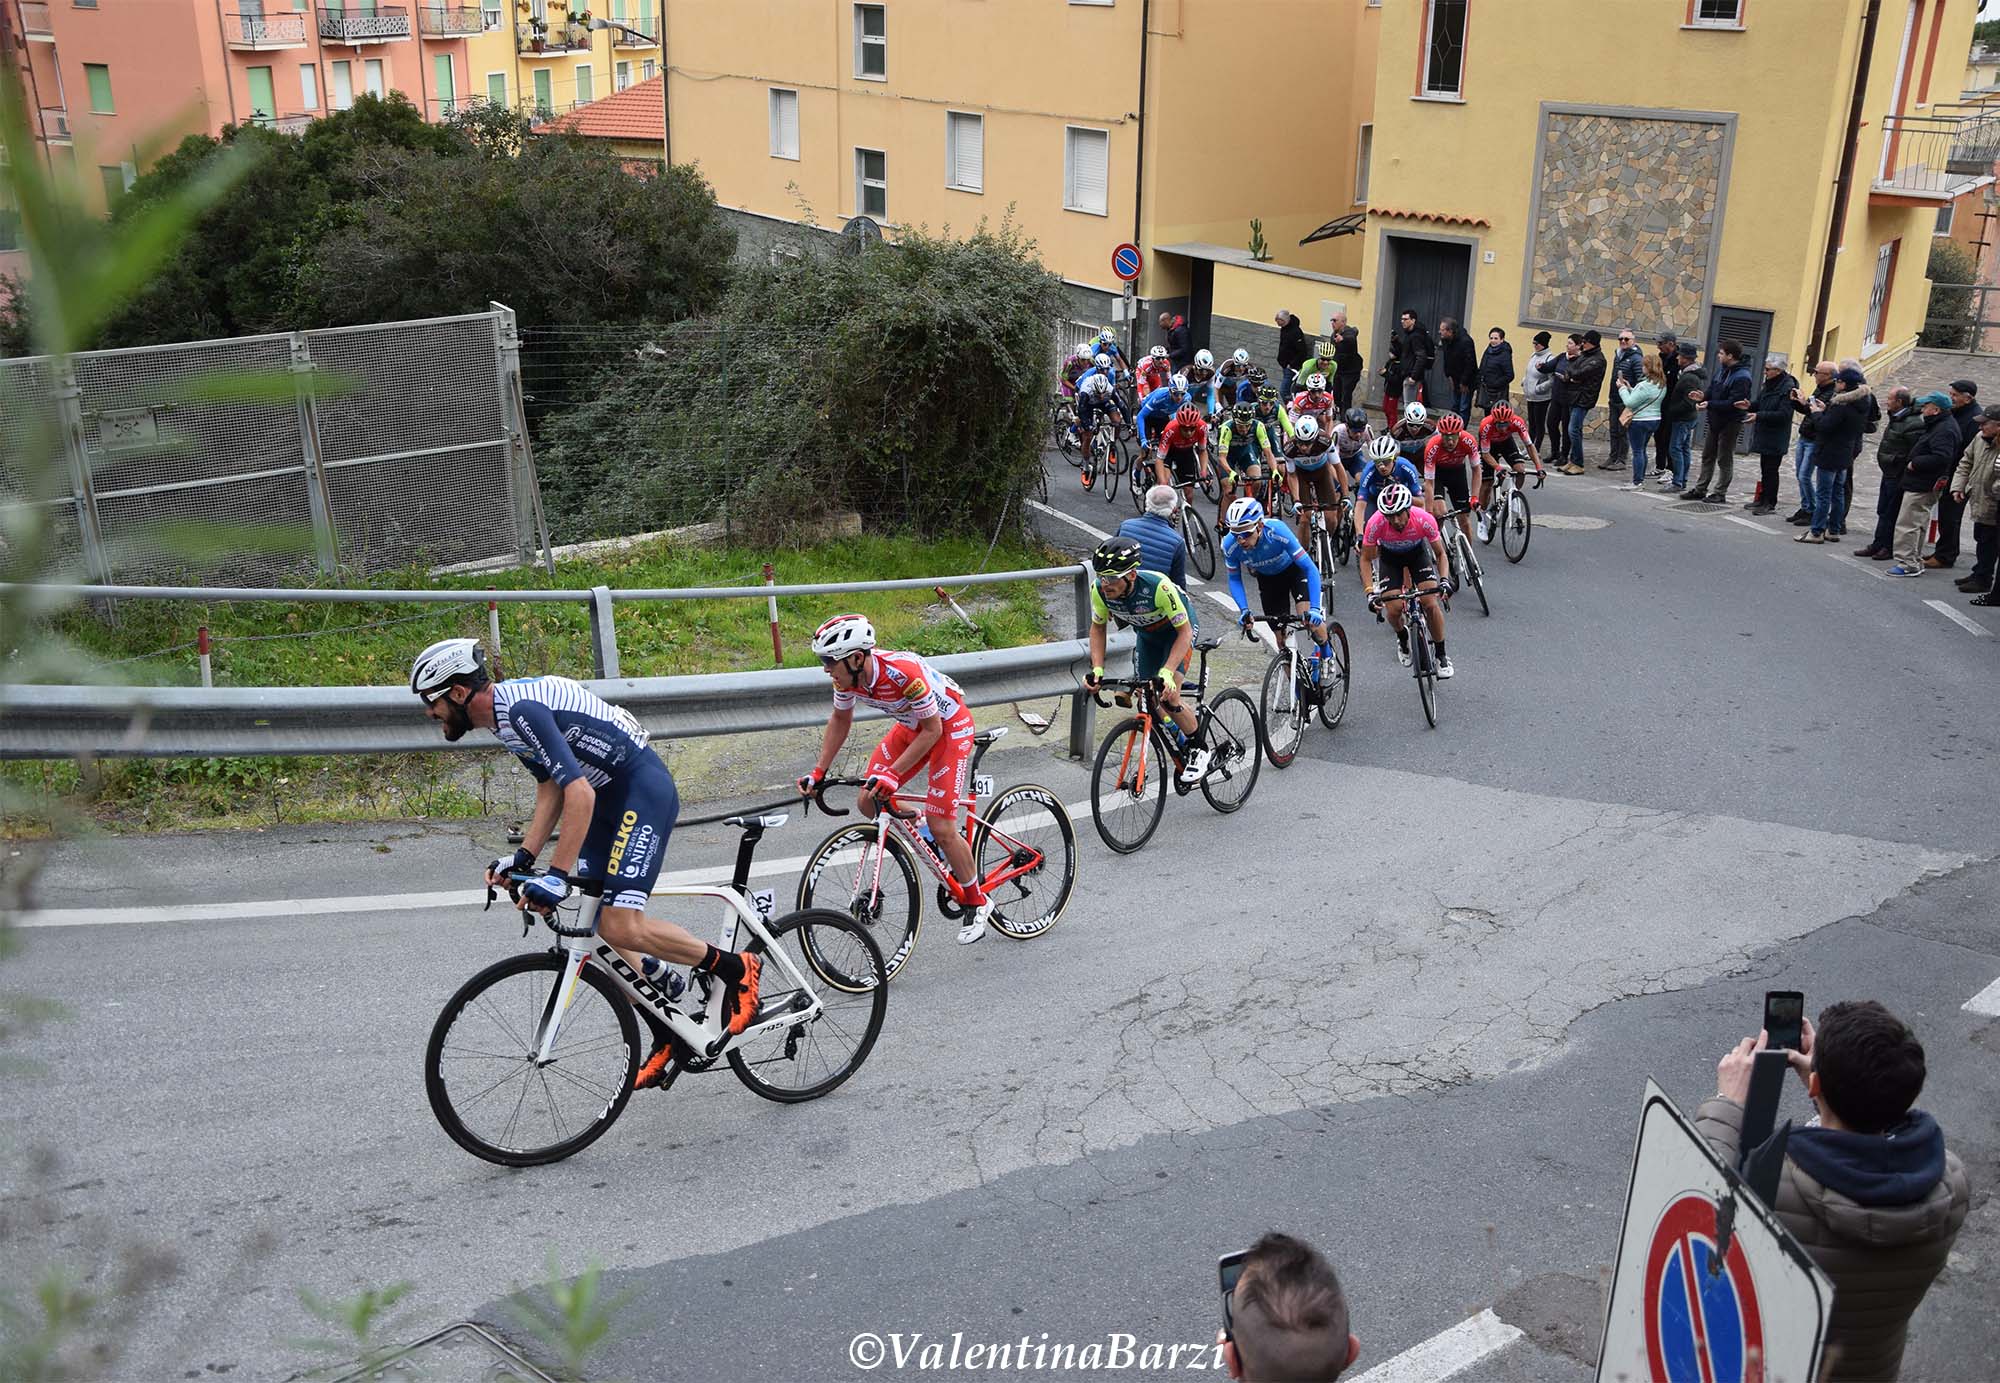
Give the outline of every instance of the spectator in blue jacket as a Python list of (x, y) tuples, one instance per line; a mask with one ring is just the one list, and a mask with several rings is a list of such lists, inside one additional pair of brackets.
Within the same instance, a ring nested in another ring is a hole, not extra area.
[[(1117, 536), (1137, 541), (1141, 551), (1140, 569), (1166, 575), (1178, 590), (1186, 591), (1186, 547), (1176, 521), (1180, 498), (1172, 486), (1156, 485), (1147, 490), (1145, 513), (1126, 520), (1118, 527)], [(1190, 621), (1198, 625), (1197, 613), (1189, 602)]]
[(1688, 397), (1706, 410), (1707, 431), (1700, 473), (1694, 485), (1681, 496), (1683, 502), (1698, 501), (1718, 505), (1724, 503), (1733, 471), (1734, 452), (1737, 436), (1751, 409), (1753, 388), (1750, 372), (1743, 362), (1743, 347), (1734, 340), (1722, 340), (1718, 345), (1712, 378), (1706, 389), (1689, 392)]

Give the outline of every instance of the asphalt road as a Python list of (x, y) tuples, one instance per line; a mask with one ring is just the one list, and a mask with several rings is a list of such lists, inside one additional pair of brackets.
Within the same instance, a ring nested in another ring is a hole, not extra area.
[[(1995, 864), (1995, 624), (1937, 579), (1892, 583), (1787, 540), (1793, 530), (1621, 494), (1596, 477), (1550, 482), (1528, 560), (1495, 572), (1492, 619), (1454, 612), (1441, 728), (1425, 730), (1411, 685), (1345, 577), (1333, 602), (1358, 651), (1353, 707), (1232, 818), (1180, 799), (1143, 855), (1110, 856), (1081, 815), (1082, 875), (1068, 918), (1042, 941), (958, 948), (935, 926), (894, 988), (883, 1041), (848, 1088), (806, 1107), (770, 1106), (721, 1073), (638, 1098), (606, 1139), (563, 1167), (508, 1173), (467, 1158), (434, 1127), (421, 1090), (421, 1045), (440, 1003), (462, 977), (522, 945), (510, 920), (467, 905), (369, 913), (268, 903), (268, 915), (186, 921), (174, 905), (422, 892), (454, 886), (496, 850), (500, 827), (310, 830), (65, 848), (44, 877), (44, 922), (89, 920), (65, 910), (135, 907), (172, 919), (30, 929), (0, 985), (67, 1004), (1, 1113), (7, 1277), (33, 1262), (114, 1263), (134, 1245), (167, 1250), (176, 1270), (129, 1303), (111, 1377), (282, 1376), (313, 1361), (289, 1340), (316, 1331), (295, 1298), (414, 1281), (397, 1339), (472, 1317), (520, 1338), (503, 1298), (516, 1286), (597, 1261), (628, 1301), (596, 1377), (847, 1378), (855, 1335), (1192, 1343), (1213, 1337), (1213, 1258), (1276, 1225), (1328, 1248), (1352, 1294), (1365, 1365), (1385, 1360), (1486, 1309), (1526, 1334), (1457, 1378), (1583, 1379), (1593, 1354), (1640, 1098), (1649, 1075), (1689, 1109), (1712, 1089), (1714, 1059), (1756, 1024), (1765, 987), (1883, 1000), (1916, 1025), (1930, 1053), (1929, 1107), (1973, 1175), (1977, 1204), (1949, 1268), (1916, 1318), (1906, 1378), (2000, 1376), (1999, 1023), (1961, 1008), (2000, 973), (2000, 864)], [(1085, 773), (1019, 734), (989, 761), (1002, 783), (1034, 778), (1082, 802)], [(726, 866), (732, 843), (714, 828), (676, 833), (671, 867)], [(1127, 512), (1081, 496), (1059, 463), (1054, 506), (1100, 528)], [(801, 856), (824, 829), (816, 820), (771, 835), (766, 859)], [(1041, 515), (1050, 539), (1080, 552), (1093, 540), (1073, 522)], [(1259, 655), (1233, 640), (1223, 667), (1248, 679)], [(1987, 633), (1975, 635), (1922, 602), (1945, 598)]]

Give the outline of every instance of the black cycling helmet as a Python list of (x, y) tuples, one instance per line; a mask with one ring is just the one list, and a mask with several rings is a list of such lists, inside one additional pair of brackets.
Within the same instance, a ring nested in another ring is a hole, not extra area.
[(1279, 391), (1275, 385), (1263, 384), (1257, 388), (1257, 397), (1260, 402), (1267, 403), (1274, 403), (1278, 399)]
[(1254, 420), (1255, 413), (1254, 404), (1239, 402), (1233, 407), (1233, 416), (1237, 421), (1249, 422)]
[(1138, 571), (1143, 553), (1137, 541), (1123, 537), (1112, 537), (1100, 544), (1092, 553), (1091, 562), (1093, 569), (1101, 576), (1115, 579)]
[(1252, 366), (1247, 372), (1247, 378), (1254, 387), (1262, 388), (1267, 380), (1267, 374), (1262, 367)]
[(1351, 429), (1359, 430), (1367, 427), (1367, 413), (1360, 407), (1350, 407), (1343, 415), (1344, 424)]

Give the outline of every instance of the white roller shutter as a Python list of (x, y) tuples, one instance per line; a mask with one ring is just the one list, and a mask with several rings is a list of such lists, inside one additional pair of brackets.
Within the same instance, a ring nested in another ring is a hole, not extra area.
[(948, 112), (947, 117), (947, 183), (954, 189), (977, 192), (983, 191), (983, 118), (975, 114)]
[(1104, 216), (1108, 212), (1108, 131), (1067, 127), (1065, 154), (1065, 208)]

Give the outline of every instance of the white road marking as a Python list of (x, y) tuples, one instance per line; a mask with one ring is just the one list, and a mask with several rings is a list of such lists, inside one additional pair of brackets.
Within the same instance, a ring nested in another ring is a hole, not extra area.
[(1109, 539), (1112, 535), (1049, 505), (1033, 500), (1025, 500), (1027, 507), (1068, 523), (1084, 531), (1101, 542)]
[(1887, 571), (1870, 562), (1846, 554), (1834, 553), (1829, 555), (1831, 559), (1853, 567), (1877, 579), (1892, 580)]
[(1437, 1383), (1466, 1369), (1523, 1337), (1523, 1331), (1499, 1319), (1489, 1308), (1379, 1364), (1357, 1377), (1353, 1383)]
[[(1241, 609), (1231, 595), (1220, 591), (1209, 591), (1209, 595), (1234, 615), (1241, 614)], [(1277, 650), (1276, 641), (1268, 626), (1260, 622), (1255, 627), (1259, 638), (1274, 654)]]
[(1726, 520), (1765, 534), (1776, 534), (1776, 530), (1743, 516), (1723, 514)]
[(2000, 1017), (2000, 979), (1997, 979), (1962, 1006), (1963, 1010), (1983, 1016)]
[[(186, 922), (382, 912), (482, 906), (485, 900), (481, 888), (430, 892), (129, 907), (46, 909), (25, 913), (15, 919), (17, 928), (44, 928)], [(714, 866), (672, 871), (661, 875), (655, 888), (726, 883), (733, 866), (719, 863)], [(755, 861), (749, 873), (752, 879), (801, 871), (809, 858), (808, 854)], [(1092, 804), (1087, 799), (1063, 805), (1074, 821), (1088, 819)]]
[(1658, 501), (1670, 501), (1678, 497), (1676, 493), (1651, 490), (1628, 491), (1642, 498)]
[(1969, 616), (1951, 606), (1942, 599), (1926, 599), (1924, 603), (1969, 632), (1977, 636), (1989, 636), (1991, 632)]

